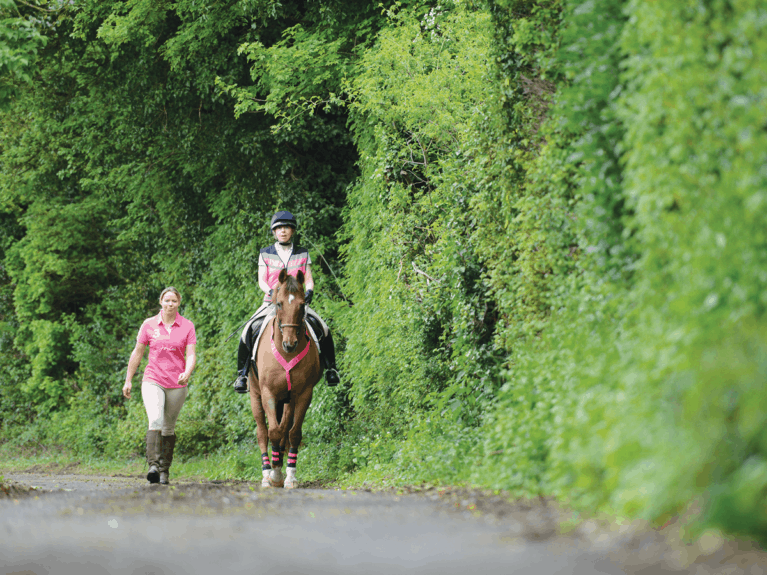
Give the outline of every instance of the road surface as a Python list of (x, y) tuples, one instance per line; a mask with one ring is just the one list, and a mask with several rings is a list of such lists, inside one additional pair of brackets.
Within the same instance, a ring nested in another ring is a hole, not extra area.
[(550, 503), (508, 502), (501, 496), (469, 490), (430, 489), (419, 493), (372, 492), (323, 489), (276, 490), (244, 482), (178, 482), (169, 486), (149, 485), (143, 477), (122, 477), (5, 473), (6, 484), (15, 486), (0, 501), (0, 575), (84, 574), (167, 575), (246, 573), (304, 573), (341, 575), (367, 573), (488, 575), (493, 574), (689, 574), (767, 575), (766, 555), (747, 543), (727, 541), (713, 534), (690, 546), (674, 542), (673, 530), (655, 531), (635, 525), (605, 525), (592, 521), (576, 524)]

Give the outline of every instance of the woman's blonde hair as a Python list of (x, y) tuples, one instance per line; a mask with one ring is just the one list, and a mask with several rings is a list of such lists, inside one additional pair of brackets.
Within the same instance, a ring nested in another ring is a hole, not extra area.
[(171, 292), (175, 294), (179, 301), (179, 303), (181, 302), (182, 298), (179, 292), (176, 288), (172, 286), (168, 286), (162, 291), (160, 295), (159, 300), (161, 303), (165, 294)]

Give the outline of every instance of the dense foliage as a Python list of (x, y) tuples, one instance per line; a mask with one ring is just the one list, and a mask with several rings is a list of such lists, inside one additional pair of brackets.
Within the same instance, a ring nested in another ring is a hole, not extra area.
[(140, 453), (144, 415), (140, 402), (123, 402), (119, 393), (137, 328), (166, 284), (183, 293), (182, 312), (198, 326), (199, 365), (178, 428), (185, 455), (253, 451), (254, 427), (246, 401), (232, 393), (235, 341), (225, 341), (256, 305), (255, 263), (271, 211), (290, 208), (300, 219), (299, 241), (309, 246), (319, 290), (315, 304), (337, 333), (344, 381), (336, 390), (319, 385), (307, 424), (305, 457), (323, 462), (326, 477), (351, 471), (383, 481), (470, 481), (523, 494), (553, 494), (577, 506), (658, 520), (694, 508), (696, 523), (767, 539), (763, 510), (767, 483), (767, 330), (767, 209), (767, 67), (763, 59), (767, 10), (758, 0), (689, 0), (660, 4), (641, 0), (405, 0), (388, 5), (341, 0), (301, 1), (241, 0), (216, 5), (183, 0), (171, 5), (143, 0), (32, 4), (1, 0), (0, 5), (0, 256), (0, 418), (5, 447), (64, 444), (77, 453), (124, 455)]

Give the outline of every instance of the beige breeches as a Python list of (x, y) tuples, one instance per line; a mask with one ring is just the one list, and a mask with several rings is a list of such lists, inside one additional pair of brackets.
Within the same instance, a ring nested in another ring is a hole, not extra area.
[(161, 430), (163, 436), (174, 435), (176, 422), (187, 395), (188, 388), (165, 388), (152, 381), (144, 380), (141, 387), (142, 396), (148, 419), (148, 430)]

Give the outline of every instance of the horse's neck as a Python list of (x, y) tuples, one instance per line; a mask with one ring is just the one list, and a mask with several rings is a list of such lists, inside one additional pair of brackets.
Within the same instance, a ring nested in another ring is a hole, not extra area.
[(278, 350), (282, 343), (282, 334), (278, 327), (279, 323), (279, 319), (276, 313), (272, 321), (272, 338), (278, 348)]
[(280, 349), (282, 342), (283, 338), (282, 337), (282, 333), (279, 328), (279, 318), (276, 314), (272, 320), (272, 338), (277, 348)]

